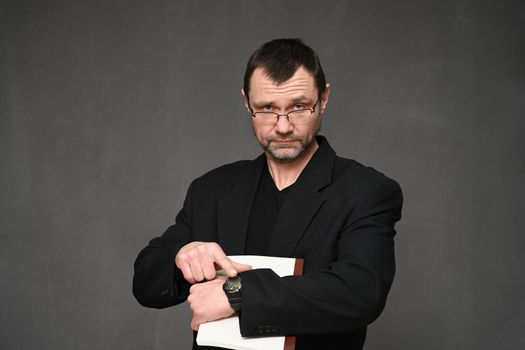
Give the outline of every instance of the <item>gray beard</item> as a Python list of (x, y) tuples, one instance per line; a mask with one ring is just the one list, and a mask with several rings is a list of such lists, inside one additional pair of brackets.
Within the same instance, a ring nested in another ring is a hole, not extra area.
[(307, 149), (315, 142), (317, 136), (321, 129), (321, 125), (320, 124), (311, 143), (307, 145), (300, 143), (294, 150), (291, 154), (287, 155), (279, 154), (279, 149), (276, 149), (270, 146), (270, 142), (266, 147), (262, 147), (264, 151), (268, 152), (275, 160), (285, 162), (293, 161), (297, 158)]
[(301, 144), (294, 148), (292, 153), (283, 154), (279, 153), (280, 149), (276, 149), (272, 147), (269, 145), (264, 148), (265, 151), (271, 154), (274, 159), (280, 161), (292, 161), (294, 160), (305, 151), (306, 148), (305, 148), (303, 144)]

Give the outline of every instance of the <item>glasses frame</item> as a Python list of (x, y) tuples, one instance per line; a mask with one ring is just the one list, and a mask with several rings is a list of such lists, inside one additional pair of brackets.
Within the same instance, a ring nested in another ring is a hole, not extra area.
[[(318, 100), (317, 100), (311, 108), (306, 108), (302, 110), (291, 111), (283, 114), (281, 114), (274, 112), (267, 112), (263, 111), (259, 112), (255, 112), (251, 106), (249, 106), (251, 113), (252, 118), (257, 118), (257, 114), (263, 115), (267, 115), (274, 114), (276, 118), (275, 123), (279, 122), (279, 118), (285, 116), (288, 121), (288, 122), (293, 123), (290, 119), (289, 115), (294, 113), (301, 112), (308, 110), (309, 110), (311, 114), (310, 115), (314, 113), (316, 111), (316, 107), (320, 100), (321, 100), (322, 96), (319, 96)], [(262, 120), (261, 118), (258, 120)]]

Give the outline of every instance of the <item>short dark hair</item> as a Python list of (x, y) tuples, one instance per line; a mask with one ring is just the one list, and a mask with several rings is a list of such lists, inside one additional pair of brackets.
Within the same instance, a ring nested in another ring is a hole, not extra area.
[(326, 84), (325, 76), (318, 57), (316, 53), (308, 46), (303, 43), (301, 39), (276, 39), (265, 43), (254, 52), (250, 57), (248, 61), (244, 77), (244, 91), (246, 98), (249, 98), (250, 82), (251, 77), (256, 68), (262, 68), (265, 74), (277, 83), (282, 83), (291, 78), (300, 67), (304, 67), (314, 77), (319, 96), (320, 97), (325, 90)]

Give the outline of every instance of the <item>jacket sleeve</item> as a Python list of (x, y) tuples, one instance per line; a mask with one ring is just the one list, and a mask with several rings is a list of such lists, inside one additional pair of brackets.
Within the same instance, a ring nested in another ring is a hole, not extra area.
[(192, 240), (192, 229), (191, 214), (192, 210), (191, 199), (191, 194), (192, 186), (190, 186), (183, 207), (176, 217), (175, 224), (169, 227), (162, 236), (152, 239), (149, 243), (139, 254), (134, 264), (133, 293), (139, 303), (145, 307), (158, 308), (165, 308), (185, 301), (189, 293), (190, 284), (184, 278), (181, 271), (175, 266), (175, 258), (180, 248)]
[(281, 278), (272, 271), (267, 269), (254, 270), (241, 273), (243, 284), (243, 302), (240, 325), (242, 335), (248, 337), (275, 335), (291, 335), (347, 332), (363, 328), (377, 318), (382, 311), (395, 274), (394, 243), (393, 238), (395, 234), (394, 225), (400, 218), (403, 198), (398, 184), (390, 179), (384, 179), (368, 190), (350, 214), (339, 236), (336, 261), (326, 268), (309, 272), (301, 276), (289, 276)]

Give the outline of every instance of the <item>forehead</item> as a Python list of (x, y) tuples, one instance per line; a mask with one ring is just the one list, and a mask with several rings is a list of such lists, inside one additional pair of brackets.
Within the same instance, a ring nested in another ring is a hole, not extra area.
[(302, 67), (299, 67), (292, 77), (286, 81), (281, 83), (277, 83), (265, 74), (262, 68), (255, 69), (250, 80), (250, 100), (255, 101), (260, 101), (269, 102), (281, 99), (287, 100), (296, 98), (300, 96), (304, 96), (307, 98), (315, 98), (317, 91), (314, 78), (307, 70)]

